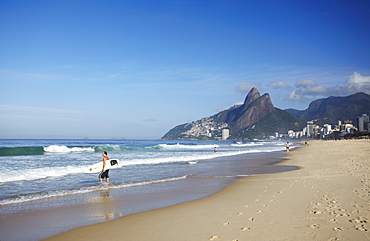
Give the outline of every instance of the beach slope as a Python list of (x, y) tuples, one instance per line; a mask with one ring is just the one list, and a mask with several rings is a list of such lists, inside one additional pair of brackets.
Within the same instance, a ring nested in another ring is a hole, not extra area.
[(206, 198), (156, 210), (134, 214), (113, 221), (77, 228), (46, 240), (133, 240), (170, 241), (232, 240), (236, 241), (255, 240), (370, 240), (370, 140), (354, 140), (352, 141), (313, 141), (310, 146), (302, 147), (292, 151), (280, 165), (293, 165), (300, 166), (299, 170), (281, 173), (259, 175), (241, 179), (221, 191)]

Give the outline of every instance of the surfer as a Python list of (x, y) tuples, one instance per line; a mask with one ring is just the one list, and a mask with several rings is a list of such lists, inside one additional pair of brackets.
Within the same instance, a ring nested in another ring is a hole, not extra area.
[(107, 155), (107, 153), (105, 150), (102, 154), (103, 158), (102, 160), (103, 164), (102, 170), (100, 174), (99, 175), (99, 179), (100, 183), (102, 183), (104, 178), (106, 178), (106, 182), (109, 183), (109, 169), (105, 170), (104, 171), (106, 164), (107, 166), (107, 162), (109, 159)]

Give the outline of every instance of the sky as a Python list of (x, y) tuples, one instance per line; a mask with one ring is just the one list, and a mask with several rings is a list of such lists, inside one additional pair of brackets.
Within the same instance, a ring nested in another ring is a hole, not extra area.
[(212, 115), (243, 101), (251, 88), (256, 87), (261, 94), (269, 93), (275, 107), (282, 109), (292, 108), (305, 110), (312, 100), (332, 96), (345, 96), (362, 91), (370, 95), (370, 0), (321, 0), (301, 1), (279, 0), (115, 0), (106, 1), (88, 0), (0, 0), (0, 138), (103, 138), (158, 139), (175, 126)]

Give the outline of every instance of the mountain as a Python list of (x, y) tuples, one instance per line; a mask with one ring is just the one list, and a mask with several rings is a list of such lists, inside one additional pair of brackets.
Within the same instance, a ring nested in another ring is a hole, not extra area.
[(275, 111), (275, 109), (270, 98), (269, 94), (264, 94), (262, 97), (256, 88), (252, 88), (245, 99), (244, 104), (237, 108), (228, 112), (227, 117), (225, 121), (227, 123), (232, 123), (231, 133), (236, 133), (241, 130), (258, 122), (258, 121), (266, 116), (270, 113)]
[(165, 134), (161, 139), (213, 139), (220, 138), (221, 134), (221, 130), (226, 128), (230, 130), (230, 139), (239, 139), (237, 140), (260, 138), (265, 138), (276, 133), (287, 133), (288, 130), (293, 130), (295, 131), (302, 130), (306, 123), (307, 122), (287, 112), (274, 107), (270, 97), (267, 93), (261, 96), (259, 92), (256, 88), (252, 88), (246, 97), (243, 105), (237, 107), (233, 107), (227, 110), (220, 112), (215, 115), (195, 121), (177, 126)]
[(309, 106), (306, 110), (301, 111), (293, 109), (284, 110), (298, 117), (309, 121), (313, 120), (317, 124), (321, 126), (325, 124), (337, 124), (339, 120), (345, 121), (346, 120), (351, 120), (355, 125), (357, 121), (357, 117), (363, 114), (370, 114), (370, 95), (360, 92), (355, 94), (344, 97), (330, 97), (316, 100), (311, 102)]

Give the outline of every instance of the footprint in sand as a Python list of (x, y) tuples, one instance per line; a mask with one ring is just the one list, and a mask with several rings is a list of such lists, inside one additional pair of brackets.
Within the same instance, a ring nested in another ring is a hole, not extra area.
[(322, 214), (322, 212), (320, 211), (311, 211), (308, 213), (313, 214)]
[(366, 231), (364, 232), (369, 231), (365, 228), (364, 223), (367, 223), (367, 220), (362, 217), (358, 217), (357, 219), (353, 219), (349, 220), (351, 223), (356, 224), (358, 225), (354, 226), (356, 229), (357, 230), (362, 231)]
[(213, 236), (208, 240), (215, 240), (220, 238), (220, 236)]
[(337, 223), (339, 222), (335, 219), (331, 219), (327, 221), (333, 223)]
[(244, 213), (237, 213), (237, 217), (238, 216), (244, 215)]
[(338, 241), (340, 239), (336, 238), (331, 238), (327, 241)]
[(339, 227), (335, 227), (334, 226), (333, 231), (340, 232), (344, 230), (344, 228)]
[(355, 226), (356, 230), (363, 231), (365, 232), (368, 231), (365, 227), (364, 225), (359, 225)]
[(313, 224), (309, 226), (312, 227), (310, 228), (317, 229), (321, 227), (320, 224)]
[(247, 220), (252, 221), (254, 221), (254, 219), (255, 218), (251, 217)]
[(363, 217), (359, 217), (356, 219), (354, 220), (357, 220), (362, 223), (368, 223), (368, 221)]
[(251, 230), (250, 229), (250, 227), (245, 227), (240, 229), (243, 231)]
[(257, 211), (257, 213), (264, 213), (262, 212), (264, 211), (261, 210)]
[(231, 224), (227, 222), (222, 224), (224, 225), (222, 226), (229, 226)]

